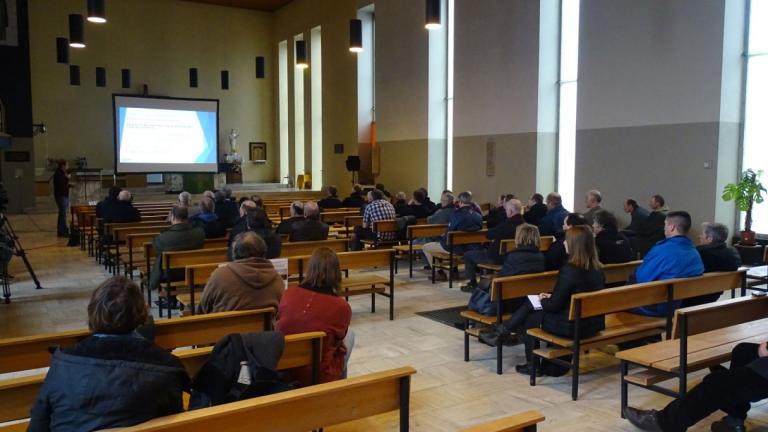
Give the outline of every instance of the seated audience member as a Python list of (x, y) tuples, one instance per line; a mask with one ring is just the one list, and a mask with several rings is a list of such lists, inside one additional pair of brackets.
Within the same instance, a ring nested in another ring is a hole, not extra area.
[(548, 194), (546, 200), (547, 211), (542, 220), (539, 226), (540, 235), (544, 236), (547, 235), (561, 236), (563, 233), (563, 221), (569, 213), (562, 205), (562, 199), (559, 193), (553, 192)]
[(384, 199), (383, 193), (379, 189), (374, 189), (368, 193), (370, 203), (365, 208), (363, 216), (362, 226), (355, 227), (352, 239), (352, 250), (362, 250), (362, 240), (374, 240), (378, 234), (380, 242), (381, 241), (387, 242), (396, 240), (396, 233), (381, 233), (379, 234), (373, 232), (373, 222), (384, 220), (392, 220), (396, 219), (396, 213), (393, 205)]
[(320, 210), (317, 203), (313, 201), (307, 201), (304, 206), (303, 214), (305, 219), (294, 223), (288, 240), (292, 242), (309, 241), (322, 241), (327, 240), (329, 231), (329, 226), (320, 220)]
[(304, 221), (304, 204), (300, 201), (294, 201), (289, 208), (290, 213), (290, 217), (284, 220), (280, 223), (276, 229), (276, 234), (288, 235), (291, 233), (293, 224), (300, 221)]
[(327, 209), (336, 209), (344, 207), (342, 201), (338, 198), (337, 193), (337, 188), (334, 186), (329, 186), (326, 188), (327, 192), (327, 196), (318, 202), (319, 207), (324, 210)]
[[(446, 190), (448, 189), (441, 191), (441, 199), (445, 194), (449, 194), (453, 195), (453, 192), (450, 190)], [(437, 211), (443, 208), (442, 202), (441, 204), (440, 202), (435, 204), (435, 211)]]
[[(637, 283), (698, 276), (704, 273), (704, 268), (701, 257), (687, 236), (691, 227), (691, 217), (686, 211), (672, 211), (667, 214), (664, 225), (664, 234), (666, 239), (657, 243), (644, 258), (642, 263), (637, 269), (635, 275)], [(666, 303), (641, 307), (632, 312), (647, 316), (666, 317), (668, 308)], [(675, 301), (672, 306), (675, 310), (679, 306), (680, 301)]]
[(422, 219), (426, 218), (432, 214), (434, 210), (434, 204), (428, 207), (426, 195), (422, 189), (417, 189), (412, 193), (412, 197), (408, 203), (407, 208), (407, 214), (401, 214), (401, 216), (409, 215), (414, 217), (417, 219)]
[(456, 210), (454, 195), (450, 192), (444, 192), (441, 197), (440, 207), (437, 211), (427, 218), (427, 224), (448, 224), (452, 215), (453, 215)]
[(259, 195), (255, 194), (250, 197), (250, 200), (259, 208), (264, 209), (264, 203), (263, 198)]
[(400, 191), (395, 194), (395, 200), (393, 205), (398, 216), (407, 216), (409, 211), (408, 206), (407, 197), (405, 192)]
[[(205, 239), (205, 233), (203, 229), (195, 226), (188, 222), (187, 209), (179, 206), (174, 206), (170, 212), (170, 216), (171, 226), (163, 231), (154, 238), (153, 245), (157, 256), (161, 257), (163, 252), (170, 251), (178, 251), (199, 249), (203, 248)], [(149, 287), (154, 290), (158, 288), (162, 280), (176, 281), (184, 279), (184, 269), (175, 269), (170, 273), (161, 272), (162, 259), (156, 259), (150, 275)]]
[(502, 268), (498, 276), (513, 276), (517, 275), (537, 273), (545, 271), (545, 257), (540, 251), (540, 236), (537, 227), (531, 224), (523, 223), (517, 227), (515, 237), (515, 243), (516, 247), (505, 255)]
[(208, 197), (203, 197), (198, 205), (200, 211), (195, 216), (189, 217), (189, 222), (193, 225), (202, 228), (205, 233), (205, 238), (221, 238), (226, 236), (226, 228), (215, 212), (215, 202)]
[[(341, 272), (338, 258), (335, 252), (327, 248), (323, 247), (315, 250), (310, 258), (304, 279), (299, 286), (288, 288), (283, 295), (278, 310), (277, 330), (289, 334), (317, 331), (324, 331), (326, 335), (322, 343), (322, 356), (319, 374), (319, 382), (328, 382), (346, 378), (347, 363), (354, 344), (354, 334), (349, 328), (351, 320), (351, 306), (337, 294), (341, 288)], [(310, 365), (293, 371), (291, 376), (305, 386), (312, 384), (312, 373)]]
[(95, 211), (97, 218), (104, 218), (104, 212), (116, 202), (117, 202), (119, 193), (122, 191), (121, 187), (113, 186), (109, 188), (108, 195), (101, 201), (97, 203)]
[(184, 191), (179, 194), (178, 199), (178, 206), (188, 209), (188, 217), (192, 217), (198, 213), (199, 209), (192, 204), (192, 195), (188, 192)]
[(228, 187), (214, 193), (215, 201), (215, 212), (225, 229), (233, 227), (239, 216), (237, 204), (230, 199), (231, 195), (231, 191)]
[(422, 187), (422, 188), (417, 189), (422, 192), (424, 197), (422, 204), (426, 210), (428, 216), (433, 214), (437, 210), (437, 206), (429, 197), (427, 189)]
[(637, 252), (644, 256), (655, 244), (665, 238), (665, 221), (668, 209), (665, 206), (665, 201), (663, 197), (659, 195), (653, 195), (650, 200), (650, 204), (651, 212), (642, 224), (638, 228), (636, 237), (633, 240), (635, 241), (634, 248)]
[(87, 307), (90, 335), (72, 347), (56, 350), (52, 357), (49, 369), (30, 415), (29, 431), (89, 431), (131, 426), (159, 417), (184, 411), (182, 392), (189, 389), (189, 377), (178, 358), (141, 336), (136, 330), (149, 316), (142, 294), (136, 284), (122, 276), (114, 276), (102, 283), (93, 293)]
[(375, 185), (375, 189), (376, 189), (382, 192), (383, 196), (389, 201), (392, 197), (391, 192), (387, 191), (385, 187), (382, 183), (379, 183)]
[(524, 218), (527, 223), (538, 226), (540, 225), (543, 218), (547, 212), (547, 206), (543, 203), (544, 199), (542, 195), (538, 193), (534, 193), (531, 197), (528, 202), (528, 207), (524, 213)]
[(506, 209), (505, 208), (505, 203), (510, 200), (516, 197), (512, 194), (506, 194), (500, 196), (497, 203), (495, 207), (490, 210), (486, 218), (487, 224), (487, 228), (491, 229), (495, 227), (501, 223), (508, 218)]
[(598, 210), (593, 216), (592, 229), (595, 235), (595, 240), (599, 258), (602, 264), (626, 263), (633, 260), (634, 254), (629, 241), (626, 236), (618, 231), (616, 218), (612, 213), (606, 210)]
[(631, 221), (629, 225), (625, 227), (623, 231), (628, 235), (634, 236), (645, 222), (649, 215), (649, 211), (639, 206), (636, 200), (630, 198), (626, 200), (623, 205), (624, 212), (630, 215)]
[(504, 202), (505, 218), (496, 226), (488, 230), (487, 237), (491, 242), (487, 247), (468, 251), (464, 255), (464, 260), (466, 276), (469, 280), (467, 284), (461, 287), (461, 291), (472, 292), (477, 286), (476, 272), (478, 264), (502, 264), (503, 257), (499, 254), (501, 241), (515, 238), (516, 228), (524, 223), (521, 213), (522, 205), (520, 201), (515, 199), (511, 199)]
[(585, 196), (585, 206), (588, 210), (583, 213), (583, 215), (587, 221), (588, 225), (592, 225), (594, 221), (594, 214), (602, 209), (600, 203), (601, 205), (602, 197), (600, 191), (596, 190), (589, 190)]
[[(701, 258), (704, 268), (704, 272), (723, 272), (736, 271), (741, 264), (740, 256), (736, 250), (727, 245), (729, 230), (724, 224), (706, 222), (702, 224), (702, 228), (699, 238), (699, 244), (696, 248)], [(686, 299), (682, 303), (682, 307), (694, 306), (717, 301), (722, 293), (713, 293)]]
[[(568, 255), (565, 246), (564, 235), (556, 238), (556, 239), (550, 246), (545, 255), (546, 271), (558, 270), (566, 264), (568, 260)], [(589, 226), (582, 214), (576, 213), (569, 213), (563, 223), (563, 228), (564, 232), (575, 226)]]
[(365, 199), (363, 195), (363, 188), (358, 184), (354, 184), (352, 193), (348, 197), (344, 199), (343, 203), (343, 207), (348, 208), (358, 208), (362, 207), (365, 203)]
[(203, 198), (207, 197), (210, 198), (215, 201), (216, 199), (216, 197), (213, 191), (209, 190), (205, 190), (202, 195)]
[(267, 247), (265, 242), (254, 232), (247, 231), (234, 238), (231, 248), (231, 253), (234, 260), (216, 269), (210, 276), (202, 294), (201, 300), (197, 307), (198, 313), (207, 313), (265, 308), (270, 307), (277, 309), (284, 290), (284, 282), (282, 278), (276, 271), (272, 263), (266, 257)]
[(263, 209), (259, 207), (251, 200), (246, 200), (241, 204), (239, 212), (240, 218), (230, 232), (228, 244), (228, 258), (232, 262), (231, 246), (235, 237), (239, 234), (249, 231), (255, 232), (263, 239), (267, 246), (266, 258), (271, 259), (279, 257), (281, 250), (281, 241), (271, 228), (271, 224), (268, 219)]
[[(431, 267), (433, 263), (432, 257), (436, 254), (441, 253), (449, 253), (449, 246), (447, 243), (447, 233), (451, 231), (464, 231), (469, 232), (482, 230), (483, 225), (482, 220), (482, 216), (474, 210), (471, 194), (468, 192), (461, 192), (458, 197), (458, 207), (451, 217), (446, 230), (439, 242), (431, 242), (423, 245), (422, 251), (427, 261), (427, 265)], [(472, 249), (476, 249), (475, 245), (460, 245), (453, 248), (454, 254), (461, 255)], [(441, 269), (435, 274), (435, 279), (443, 281), (447, 280), (447, 276)]]
[(118, 223), (137, 222), (141, 220), (141, 213), (133, 206), (131, 201), (132, 197), (130, 192), (126, 190), (122, 190), (118, 195), (117, 200), (105, 209), (103, 216), (104, 223)]
[[(532, 360), (533, 340), (526, 333), (528, 329), (539, 327), (558, 336), (570, 338), (574, 337), (574, 321), (569, 320), (570, 301), (573, 294), (596, 291), (604, 288), (604, 277), (602, 271), (602, 265), (598, 259), (593, 235), (588, 226), (575, 226), (565, 232), (565, 242), (569, 257), (568, 263), (560, 270), (552, 293), (543, 293), (539, 294), (542, 309), (536, 311), (530, 301), (525, 301), (506, 321), (480, 333), (480, 340), (488, 345), (495, 346), (499, 343), (500, 339), (513, 332), (525, 341), (526, 364), (516, 366), (516, 371), (523, 374), (530, 374), (529, 366)], [(605, 329), (604, 315), (581, 319), (580, 335), (584, 338), (590, 337)]]
[(625, 418), (637, 428), (647, 431), (683, 432), (720, 409), (727, 415), (712, 424), (709, 429), (714, 432), (746, 432), (745, 420), (752, 404), (768, 398), (768, 350), (765, 342), (760, 344), (750, 343), (740, 343), (731, 351), (731, 362), (728, 369), (721, 366), (714, 368), (700, 383), (670, 403), (662, 411), (650, 410), (641, 410), (631, 407), (626, 407), (623, 412)]

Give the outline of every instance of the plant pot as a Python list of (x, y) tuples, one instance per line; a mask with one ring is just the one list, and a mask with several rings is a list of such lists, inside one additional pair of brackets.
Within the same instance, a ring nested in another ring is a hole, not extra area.
[(756, 233), (753, 231), (741, 231), (740, 233), (741, 235), (741, 239), (740, 244), (750, 246), (752, 246), (756, 244), (756, 238), (755, 240)]

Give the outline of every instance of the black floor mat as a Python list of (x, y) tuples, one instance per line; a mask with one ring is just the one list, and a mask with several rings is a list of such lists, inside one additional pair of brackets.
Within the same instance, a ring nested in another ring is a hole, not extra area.
[(420, 312), (416, 312), (417, 315), (436, 321), (454, 328), (454, 323), (465, 320), (460, 316), (460, 312), (467, 310), (467, 305), (454, 307)]

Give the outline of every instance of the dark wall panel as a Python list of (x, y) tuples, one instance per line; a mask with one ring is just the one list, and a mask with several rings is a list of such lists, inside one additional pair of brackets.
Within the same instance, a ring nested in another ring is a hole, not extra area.
[[(0, 96), (6, 109), (7, 132), (13, 136), (22, 137), (32, 137), (32, 111), (28, 19), (28, 0), (17, 0), (18, 34), (19, 43), (17, 47), (5, 46), (0, 46)], [(56, 67), (55, 58), (51, 58), (51, 67)]]

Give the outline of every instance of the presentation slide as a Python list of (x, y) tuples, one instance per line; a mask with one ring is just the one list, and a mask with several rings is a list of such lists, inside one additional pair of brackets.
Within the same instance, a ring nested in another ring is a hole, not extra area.
[(116, 173), (211, 172), (217, 172), (218, 100), (200, 100), (122, 96), (114, 95)]

